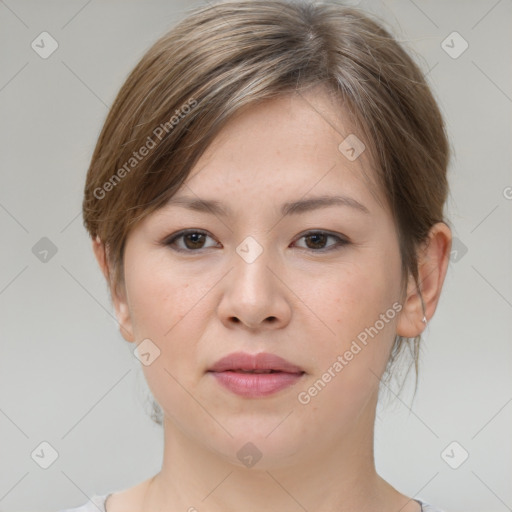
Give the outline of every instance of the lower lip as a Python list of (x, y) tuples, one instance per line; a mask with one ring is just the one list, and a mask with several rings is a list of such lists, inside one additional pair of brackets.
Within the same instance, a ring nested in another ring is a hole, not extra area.
[(228, 371), (222, 372), (211, 372), (221, 385), (238, 395), (250, 398), (254, 398), (268, 396), (295, 384), (301, 378), (303, 374), (296, 374), (281, 372), (266, 374), (243, 373)]

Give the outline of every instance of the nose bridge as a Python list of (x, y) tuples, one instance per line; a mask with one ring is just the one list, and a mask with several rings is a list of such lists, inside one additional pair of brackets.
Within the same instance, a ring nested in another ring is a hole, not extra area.
[(288, 321), (290, 316), (290, 309), (288, 301), (278, 279), (274, 275), (279, 265), (275, 260), (272, 249), (262, 244), (252, 236), (247, 236), (236, 248), (236, 252), (233, 256), (233, 270), (229, 276), (219, 309), (223, 322), (240, 322), (251, 327), (261, 327), (266, 323), (270, 322), (274, 325), (282, 325)]
[(271, 294), (273, 286), (270, 282), (273, 277), (267, 266), (272, 259), (271, 255), (272, 249), (267, 245), (264, 247), (254, 236), (247, 236), (236, 248), (236, 255), (234, 255), (234, 264), (235, 266), (233, 278), (236, 286), (240, 285), (239, 293), (242, 292), (243, 300), (247, 303), (263, 299), (256, 296), (262, 292), (261, 288), (265, 288), (266, 294)]

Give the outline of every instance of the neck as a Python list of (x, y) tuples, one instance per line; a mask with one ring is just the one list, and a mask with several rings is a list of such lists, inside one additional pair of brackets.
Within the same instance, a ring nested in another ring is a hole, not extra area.
[(164, 457), (161, 471), (150, 480), (144, 500), (144, 509), (222, 512), (241, 511), (253, 512), (264, 510), (308, 511), (317, 510), (344, 512), (356, 510), (363, 512), (373, 510), (384, 510), (383, 503), (406, 504), (406, 499), (378, 476), (375, 470), (373, 451), (373, 428), (375, 416), (375, 407), (370, 406), (362, 413), (349, 432), (343, 432), (335, 439), (326, 439), (320, 434), (314, 444), (309, 446), (299, 445), (300, 449), (289, 460), (274, 464), (267, 461), (264, 465), (265, 456), (251, 468), (246, 468), (216, 453), (200, 442), (187, 436), (166, 416), (164, 423)]

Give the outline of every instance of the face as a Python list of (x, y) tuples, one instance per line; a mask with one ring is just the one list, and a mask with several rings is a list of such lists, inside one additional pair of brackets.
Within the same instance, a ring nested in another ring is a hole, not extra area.
[[(183, 187), (166, 206), (141, 221), (130, 233), (125, 248), (125, 292), (116, 305), (129, 340), (149, 344), (152, 361), (157, 346), (160, 354), (143, 369), (151, 391), (163, 409), (166, 424), (204, 448), (241, 466), (243, 462), (237, 452), (250, 441), (264, 456), (260, 467), (275, 467), (328, 450), (373, 428), (373, 415), (378, 388), (396, 333), (400, 307), (401, 266), (396, 228), (383, 196), (371, 185), (372, 168), (368, 150), (354, 160), (350, 148), (343, 153), (338, 147), (352, 131), (343, 122), (343, 109), (321, 89), (265, 102), (245, 110), (226, 126), (193, 169)], [(274, 374), (249, 372), (256, 369), (274, 370)], [(233, 354), (223, 366), (216, 363)]]

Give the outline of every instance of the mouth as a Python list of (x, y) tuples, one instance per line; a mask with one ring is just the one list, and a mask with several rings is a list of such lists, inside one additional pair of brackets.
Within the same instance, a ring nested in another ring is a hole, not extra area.
[(228, 371), (239, 373), (261, 374), (279, 373), (282, 371), (278, 370), (272, 370), (274, 369), (268, 370), (251, 370), (237, 369), (235, 370), (225, 370)]
[(213, 372), (223, 372), (227, 371), (249, 373), (278, 373), (276, 372), (295, 374), (305, 373), (303, 369), (281, 357), (270, 353), (263, 353), (252, 354), (241, 352), (237, 352), (228, 355), (217, 361), (208, 371)]
[(257, 398), (272, 395), (296, 383), (306, 373), (303, 369), (276, 355), (267, 353), (251, 354), (238, 352), (231, 354), (217, 361), (208, 371), (224, 388), (235, 394), (248, 398)]

